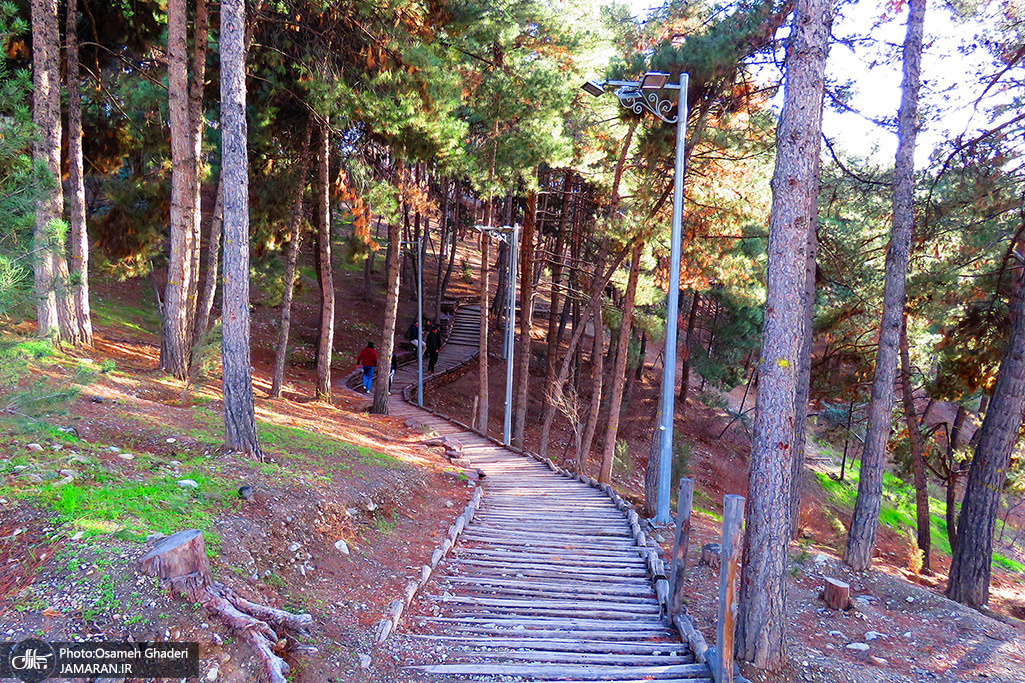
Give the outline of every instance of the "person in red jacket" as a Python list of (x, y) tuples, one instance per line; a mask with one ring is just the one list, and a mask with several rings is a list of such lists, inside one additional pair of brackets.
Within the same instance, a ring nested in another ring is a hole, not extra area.
[(374, 370), (378, 362), (377, 352), (375, 351), (373, 342), (368, 342), (367, 346), (361, 350), (356, 359), (357, 365), (362, 366), (363, 372), (363, 389), (364, 393), (369, 393), (373, 382)]

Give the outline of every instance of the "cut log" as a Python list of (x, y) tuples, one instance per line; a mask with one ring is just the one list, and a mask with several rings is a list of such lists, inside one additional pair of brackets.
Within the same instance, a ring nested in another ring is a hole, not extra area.
[(216, 615), (240, 635), (249, 641), (268, 675), (271, 683), (285, 683), (290, 666), (273, 650), (288, 639), (281, 639), (272, 626), (305, 634), (312, 625), (312, 616), (308, 614), (295, 614), (253, 603), (237, 595), (228, 587), (214, 580), (209, 567), (203, 535), (199, 530), (189, 530), (176, 533), (164, 539), (139, 560), (140, 572), (161, 579), (161, 586), (191, 602), (202, 604), (208, 611)]
[(702, 546), (701, 557), (701, 563), (706, 565), (715, 570), (719, 569), (721, 562), (721, 548), (720, 544), (713, 543), (709, 543)]
[(851, 607), (850, 592), (850, 587), (848, 583), (826, 576), (824, 588), (820, 596), (829, 608), (836, 610), (847, 610)]

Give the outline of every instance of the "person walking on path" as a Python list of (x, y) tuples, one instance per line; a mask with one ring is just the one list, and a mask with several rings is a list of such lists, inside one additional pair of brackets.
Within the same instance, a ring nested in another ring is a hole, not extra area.
[(357, 366), (362, 366), (363, 372), (363, 389), (364, 393), (369, 393), (373, 382), (374, 370), (378, 362), (378, 358), (373, 342), (368, 342), (366, 347), (362, 349), (356, 359)]
[(436, 363), (438, 359), (440, 349), (442, 345), (442, 339), (438, 325), (434, 324), (431, 329), (426, 338), (426, 348), (429, 358), (428, 372), (434, 373)]
[(420, 320), (414, 320), (406, 332), (406, 336), (409, 341), (411, 341), (417, 350), (418, 355), (422, 356), (424, 349), (424, 343), (421, 337), (420, 324)]
[(397, 356), (395, 352), (393, 352), (391, 358), (390, 371), (389, 378), (388, 391), (389, 395), (391, 394), (392, 384), (393, 378), (395, 373), (398, 368), (398, 363)]

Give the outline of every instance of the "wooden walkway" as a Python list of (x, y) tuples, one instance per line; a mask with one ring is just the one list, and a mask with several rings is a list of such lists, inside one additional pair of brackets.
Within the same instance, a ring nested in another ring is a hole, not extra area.
[[(394, 638), (406, 639), (399, 651), (417, 653), (403, 665), (413, 680), (435, 681), (502, 680), (531, 681), (589, 681), (710, 683), (709, 665), (696, 662), (690, 650), (666, 624), (645, 564), (646, 549), (638, 548), (626, 517), (601, 490), (551, 471), (546, 465), (514, 452), (402, 400), (398, 388), (416, 381), (416, 363), (397, 370), (389, 411), (392, 415), (421, 422), (462, 445), (463, 457), (485, 473), (483, 504), (406, 615), (404, 627)], [(457, 314), (450, 341), (442, 350), (437, 369), (442, 372), (476, 355), (479, 308), (462, 308)]]

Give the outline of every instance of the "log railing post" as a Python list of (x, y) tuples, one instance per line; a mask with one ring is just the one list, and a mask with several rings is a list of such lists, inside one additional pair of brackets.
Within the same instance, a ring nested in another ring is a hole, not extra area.
[(744, 513), (744, 497), (736, 495), (725, 495), (721, 547), (720, 582), (719, 591), (716, 648), (715, 655), (711, 663), (715, 683), (734, 683), (734, 639), (737, 608), (735, 590), (742, 548), (741, 541)]
[(686, 558), (689, 546), (689, 540), (691, 525), (691, 514), (693, 501), (694, 481), (689, 478), (681, 478), (678, 497), (678, 506), (676, 524), (676, 530), (673, 553), (670, 562), (670, 592), (669, 615), (671, 623), (674, 616), (680, 613), (683, 609), (684, 579), (686, 572)]

